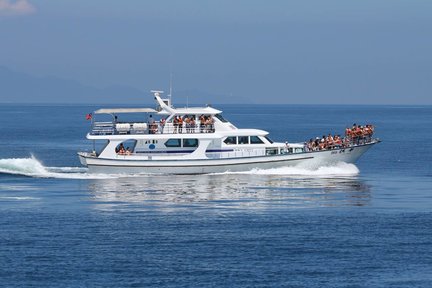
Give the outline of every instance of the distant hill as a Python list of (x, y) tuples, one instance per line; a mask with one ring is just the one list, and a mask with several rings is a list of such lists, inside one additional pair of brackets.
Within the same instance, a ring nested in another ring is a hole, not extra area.
[(116, 86), (100, 89), (95, 87), (84, 85), (76, 81), (72, 80), (63, 79), (55, 77), (37, 77), (11, 70), (0, 66), (0, 102), (19, 103), (111, 103), (118, 102), (119, 97), (124, 101), (131, 99), (145, 99), (149, 97), (148, 93), (130, 87)]
[[(85, 85), (77, 81), (53, 77), (39, 77), (19, 72), (0, 66), (0, 103), (44, 103), (57, 104), (100, 103), (145, 104), (154, 104), (153, 99), (150, 94), (150, 89), (144, 91), (128, 86), (117, 85), (104, 88), (98, 88), (91, 86)], [(191, 104), (197, 103), (202, 104), (219, 104), (244, 103), (245, 100), (227, 95), (218, 95), (200, 91), (192, 90), (186, 91), (175, 91), (174, 103)]]

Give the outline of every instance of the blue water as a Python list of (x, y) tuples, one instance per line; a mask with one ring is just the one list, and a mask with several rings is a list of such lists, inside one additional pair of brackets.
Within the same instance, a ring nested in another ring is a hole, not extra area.
[(245, 106), (221, 106), (225, 117), (241, 128), (260, 128), (268, 131), (274, 140), (296, 142), (329, 133), (342, 133), (346, 125), (375, 123), (376, 135), (384, 141), (369, 150), (356, 165), (340, 164), (315, 170), (288, 168), (264, 171), (256, 170), (245, 173), (188, 176), (140, 175), (89, 175), (80, 165), (75, 152), (93, 148), (84, 138), (89, 126), (84, 116), (97, 107), (73, 106), (1, 105), (0, 164), (0, 286), (15, 287), (276, 287), (432, 287), (432, 135), (429, 131), (432, 123), (432, 106)]

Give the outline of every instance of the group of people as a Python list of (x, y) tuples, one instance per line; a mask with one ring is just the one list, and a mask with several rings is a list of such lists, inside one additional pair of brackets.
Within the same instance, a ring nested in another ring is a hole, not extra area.
[[(173, 128), (173, 133), (194, 133), (197, 131), (196, 128), (199, 127), (199, 133), (210, 133), (214, 132), (214, 119), (209, 115), (200, 115), (197, 122), (196, 116), (192, 115), (188, 115), (182, 116), (178, 115), (173, 118), (172, 122)], [(163, 129), (166, 124), (166, 120), (167, 119), (163, 118), (159, 121), (155, 121), (151, 114), (148, 121), (149, 134), (153, 134), (162, 133)]]
[(340, 135), (334, 135), (328, 134), (327, 136), (317, 137), (314, 139), (311, 138), (309, 141), (305, 142), (305, 151), (313, 151), (328, 150), (348, 147), (353, 145), (357, 145), (366, 143), (371, 142), (374, 131), (374, 126), (369, 124), (363, 126), (354, 124), (351, 128), (346, 128), (345, 133), (345, 137), (341, 137)]
[(345, 137), (349, 138), (354, 143), (358, 144), (371, 141), (374, 131), (374, 126), (370, 124), (362, 125), (364, 126), (353, 124), (354, 125), (350, 128), (346, 128), (345, 131)]
[(314, 139), (311, 138), (308, 142), (305, 143), (305, 149), (307, 152), (312, 151), (316, 151), (334, 149), (349, 146), (349, 142), (347, 142), (347, 137), (343, 138), (342, 139), (340, 135), (334, 135), (328, 134), (328, 136), (323, 135), (321, 138), (317, 137)]
[(128, 146), (125, 150), (125, 148), (123, 144), (122, 142), (115, 150), (115, 152), (119, 155), (131, 155), (131, 152)]
[(200, 133), (211, 133), (215, 132), (214, 127), (214, 119), (209, 115), (202, 115), (199, 117), (200, 123)]
[(186, 129), (186, 133), (193, 133), (194, 130), (195, 132), (196, 122), (195, 116), (189, 116), (187, 115), (183, 117), (179, 116), (175, 116), (173, 120), (174, 133), (183, 133), (183, 127), (187, 128)]
[[(174, 133), (183, 133), (183, 128), (187, 129), (186, 130), (186, 133), (195, 133), (195, 129), (197, 126), (196, 116), (192, 116), (187, 115), (183, 116), (175, 116), (173, 120)], [(214, 121), (212, 117), (208, 115), (202, 115), (199, 117), (199, 121), (200, 133), (207, 133), (214, 132)]]

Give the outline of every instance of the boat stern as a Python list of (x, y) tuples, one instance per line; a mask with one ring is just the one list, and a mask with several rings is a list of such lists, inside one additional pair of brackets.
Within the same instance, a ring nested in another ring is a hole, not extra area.
[(82, 165), (87, 167), (88, 166), (87, 163), (87, 158), (94, 158), (95, 156), (95, 154), (93, 153), (83, 152), (79, 152), (77, 153), (79, 158), (80, 162)]

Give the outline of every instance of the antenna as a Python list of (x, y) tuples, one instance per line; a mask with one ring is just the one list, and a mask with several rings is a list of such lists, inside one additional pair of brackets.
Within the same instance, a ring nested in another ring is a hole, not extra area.
[(167, 95), (169, 98), (171, 104), (172, 102), (172, 81), (173, 75), (171, 71), (170, 73), (170, 81), (169, 94)]

